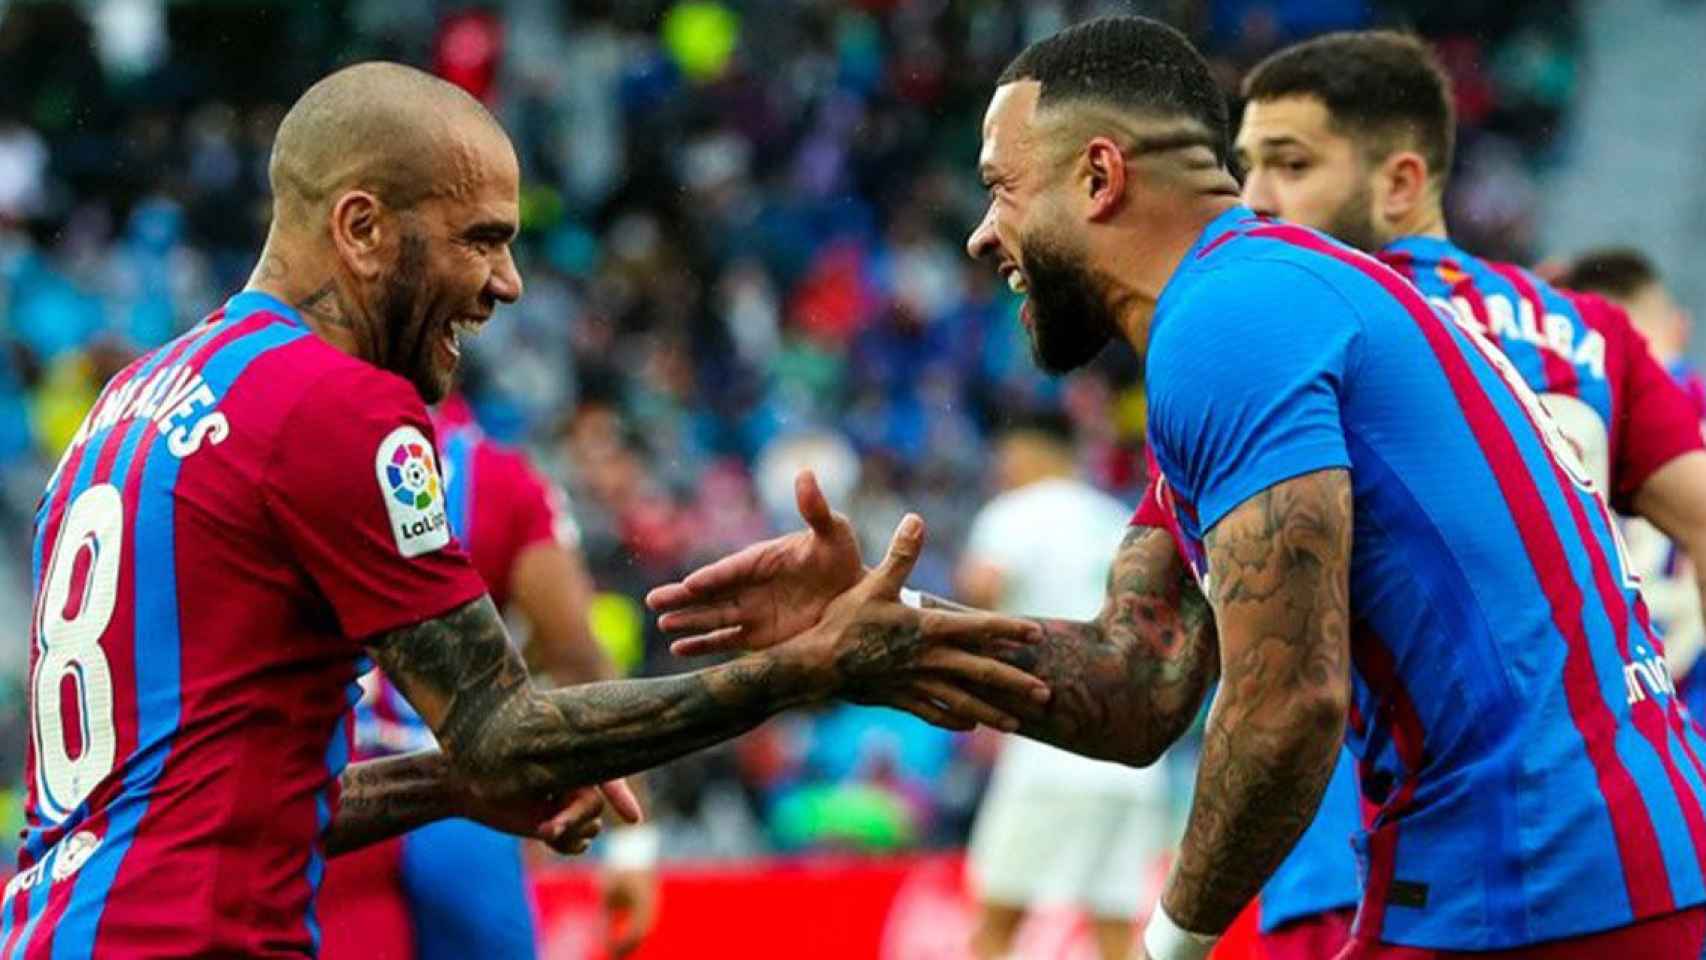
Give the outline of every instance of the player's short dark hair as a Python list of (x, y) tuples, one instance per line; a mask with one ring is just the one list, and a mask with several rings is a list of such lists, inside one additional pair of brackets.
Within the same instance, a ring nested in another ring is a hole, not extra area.
[(1202, 127), (1202, 145), (1210, 147), (1224, 166), (1228, 152), (1227, 102), (1203, 57), (1178, 30), (1156, 20), (1135, 16), (1109, 16), (1076, 24), (1028, 46), (1011, 61), (999, 78), (998, 85), (1033, 79), (1041, 84), (1038, 108), (1078, 101), (1096, 103), (1137, 114), (1189, 119)]
[(1428, 45), (1416, 36), (1391, 30), (1332, 33), (1283, 49), (1257, 64), (1244, 79), (1241, 93), (1248, 101), (1266, 101), (1292, 96), (1314, 97), (1324, 105), (1335, 128), (1360, 141), (1365, 150), (1383, 157), (1407, 142), (1421, 153), (1433, 174), (1442, 179), (1449, 174), (1454, 147), (1455, 119), (1451, 81)]
[(1645, 288), (1659, 281), (1658, 272), (1649, 258), (1633, 248), (1622, 247), (1593, 250), (1574, 259), (1564, 276), (1560, 278), (1559, 285), (1570, 289), (1601, 294), (1616, 299), (1626, 299), (1636, 296)]
[(1011, 437), (1021, 435), (1040, 437), (1058, 446), (1071, 449), (1076, 443), (1077, 431), (1075, 423), (1066, 413), (1057, 409), (1039, 408), (1020, 412), (1005, 419), (1000, 425), (999, 432), (1002, 437)]

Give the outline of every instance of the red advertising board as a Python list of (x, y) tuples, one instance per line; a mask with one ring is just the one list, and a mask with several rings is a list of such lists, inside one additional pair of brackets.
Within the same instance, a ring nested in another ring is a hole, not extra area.
[[(974, 918), (973, 902), (965, 884), (961, 853), (868, 858), (824, 856), (670, 868), (663, 873), (659, 924), (634, 960), (694, 957), (772, 960), (972, 960), (967, 948)], [(595, 873), (582, 866), (544, 868), (535, 874), (545, 960), (593, 960), (603, 955)], [(1075, 911), (1049, 908), (1032, 917), (1021, 933), (1014, 955), (1041, 960), (1094, 960), (1089, 928)], [(1216, 960), (1256, 960), (1243, 922), (1216, 953)]]

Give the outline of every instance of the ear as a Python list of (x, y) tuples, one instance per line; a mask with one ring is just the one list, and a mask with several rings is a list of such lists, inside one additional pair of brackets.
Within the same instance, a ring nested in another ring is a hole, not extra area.
[(361, 190), (353, 190), (338, 196), (330, 212), (329, 223), (333, 243), (340, 257), (349, 269), (362, 279), (373, 280), (384, 271), (382, 256), (389, 234), (386, 212), (374, 194)]
[(1382, 162), (1377, 173), (1377, 211), (1388, 223), (1406, 220), (1422, 205), (1431, 202), (1431, 182), (1426, 161), (1415, 151), (1397, 151)]
[(1081, 182), (1089, 201), (1086, 216), (1093, 221), (1105, 221), (1118, 210), (1124, 199), (1128, 171), (1123, 150), (1112, 139), (1100, 136), (1091, 139), (1086, 146), (1082, 164)]

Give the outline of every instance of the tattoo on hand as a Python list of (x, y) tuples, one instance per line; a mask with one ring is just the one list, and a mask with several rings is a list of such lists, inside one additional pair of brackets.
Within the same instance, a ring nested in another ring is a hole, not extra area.
[(1352, 491), (1347, 471), (1327, 470), (1286, 481), (1254, 497), (1219, 522), (1206, 537), (1214, 611), (1221, 632), (1223, 680), (1207, 728), (1187, 830), (1165, 900), (1167, 911), (1185, 928), (1203, 932), (1223, 931), (1266, 881), (1314, 817), (1342, 745), (1349, 692), (1349, 617), (1348, 574), (1352, 535)]

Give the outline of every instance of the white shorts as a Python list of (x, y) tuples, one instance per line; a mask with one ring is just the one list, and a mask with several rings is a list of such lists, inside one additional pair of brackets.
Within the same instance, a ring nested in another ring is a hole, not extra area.
[[(1165, 878), (1158, 865), (1176, 842), (1174, 820), (1165, 787), (1152, 781), (1144, 789), (1110, 790), (1085, 783), (1096, 776), (1048, 776), (1011, 776), (1005, 756), (986, 794), (972, 833), (968, 867), (981, 901), (1011, 906), (1070, 905), (1083, 907), (1096, 917), (1128, 919), (1148, 910)], [(1119, 771), (1139, 779), (1159, 778), (1159, 770)]]

